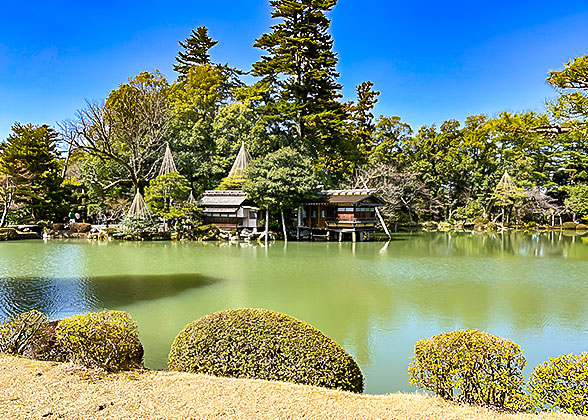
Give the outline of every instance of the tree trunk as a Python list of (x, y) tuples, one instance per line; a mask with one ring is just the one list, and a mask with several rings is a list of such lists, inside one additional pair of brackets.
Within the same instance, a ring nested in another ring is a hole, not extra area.
[(288, 239), (287, 236), (287, 232), (285, 222), (284, 213), (283, 208), (280, 209), (281, 215), (281, 219), (283, 230), (284, 240), (286, 243)]
[(10, 208), (12, 205), (14, 197), (14, 191), (11, 187), (7, 178), (6, 183), (6, 195), (4, 201), (4, 205), (2, 210), (2, 214), (0, 218), (0, 227), (5, 227), (8, 212), (9, 212)]
[(0, 228), (5, 227), (8, 211), (12, 204), (12, 194), (10, 193), (6, 199), (0, 220)]
[(267, 209), (266, 208), (265, 226), (264, 238), (266, 245), (268, 241), (269, 223), (269, 205)]
[[(393, 239), (392, 238), (388, 229), (387, 225), (386, 225), (384, 220), (378, 207), (375, 207), (375, 212), (384, 230), (387, 235), (389, 240)], [(362, 185), (363, 183), (364, 188), (368, 189), (367, 183), (363, 177), (361, 177)], [(375, 230), (374, 232), (374, 237), (375, 235)], [(396, 231), (396, 226), (395, 229)]]

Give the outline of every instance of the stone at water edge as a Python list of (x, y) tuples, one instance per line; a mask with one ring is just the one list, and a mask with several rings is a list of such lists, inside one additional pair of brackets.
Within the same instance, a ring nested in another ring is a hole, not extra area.
[(70, 231), (76, 233), (86, 233), (90, 231), (91, 229), (91, 224), (85, 223), (71, 223), (70, 226)]

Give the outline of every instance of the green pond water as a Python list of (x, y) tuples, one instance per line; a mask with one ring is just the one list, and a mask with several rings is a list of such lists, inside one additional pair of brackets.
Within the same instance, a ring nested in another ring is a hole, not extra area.
[(25, 241), (0, 243), (0, 319), (30, 309), (39, 309), (53, 319), (104, 308), (126, 310), (137, 320), (148, 367), (163, 370), (172, 340), (185, 325), (205, 314), (228, 308), (262, 307), (290, 314), (311, 324), (341, 344), (359, 363), (366, 379), (366, 393), (409, 391), (407, 368), (415, 340), (460, 328), (476, 328), (511, 339), (520, 344), (529, 364), (525, 373), (552, 355), (588, 351), (588, 237), (558, 233), (515, 233), (491, 235), (464, 233), (431, 233), (397, 234), (392, 242), (350, 243), (274, 243), (267, 247), (245, 244), (209, 243), (138, 243), (75, 241)]

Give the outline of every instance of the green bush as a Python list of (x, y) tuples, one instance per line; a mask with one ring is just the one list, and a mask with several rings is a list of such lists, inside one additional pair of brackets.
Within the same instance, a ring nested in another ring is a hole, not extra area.
[(474, 220), (474, 222), (479, 221), (476, 223), (487, 223), (489, 220), (483, 220), (482, 217), (484, 210), (483, 206), (479, 200), (470, 199), (472, 200), (468, 200), (465, 206), (459, 207), (456, 210), (454, 217), (457, 220)]
[(98, 367), (110, 371), (114, 371), (142, 367), (143, 349), (138, 334), (136, 324), (129, 314), (121, 311), (103, 311), (96, 313), (89, 313), (70, 317), (60, 321), (55, 331), (59, 346), (70, 361), (88, 367)]
[(486, 230), (491, 231), (496, 231), (498, 228), (498, 223), (494, 222), (488, 222), (486, 225)]
[(126, 215), (121, 221), (118, 230), (112, 235), (116, 239), (133, 240), (137, 241), (144, 240), (151, 240), (158, 236), (159, 224), (154, 218), (141, 215)]
[(37, 343), (43, 339), (44, 325), (47, 321), (47, 317), (39, 311), (33, 310), (15, 316), (0, 324), (0, 352), (15, 355), (28, 356), (33, 350)]
[(357, 364), (347, 352), (331, 339), (310, 325), (287, 315), (263, 309), (234, 309), (207, 315), (186, 326), (178, 335), (174, 341), (169, 355), (168, 366), (170, 370), (209, 374), (219, 376), (253, 378), (291, 382), (357, 392), (363, 392), (363, 376)]
[(527, 364), (519, 346), (511, 341), (475, 330), (458, 330), (418, 341), (415, 345), (414, 355), (409, 366), (410, 383), (433, 392), (446, 399), (517, 411), (529, 408), (529, 402), (522, 389), (524, 381), (521, 370)]
[(529, 381), (529, 391), (536, 406), (541, 409), (547, 406), (559, 409), (565, 412), (580, 415), (588, 415), (588, 353), (583, 353), (579, 355), (569, 354), (553, 358), (534, 369)]

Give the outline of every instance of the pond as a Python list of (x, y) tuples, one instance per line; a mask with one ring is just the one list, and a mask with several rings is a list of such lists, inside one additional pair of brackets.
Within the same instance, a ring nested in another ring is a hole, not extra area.
[(205, 314), (228, 308), (261, 307), (287, 313), (311, 324), (341, 344), (358, 362), (366, 377), (366, 393), (383, 393), (412, 390), (408, 383), (407, 368), (415, 340), (460, 328), (475, 328), (514, 340), (522, 347), (529, 365), (524, 373), (551, 356), (588, 350), (588, 238), (563, 232), (488, 234), (423, 233), (397, 234), (391, 242), (352, 243), (320, 242), (277, 242), (265, 247), (254, 244), (149, 242), (144, 243), (96, 242), (81, 240), (25, 241), (0, 243), (0, 320), (22, 311), (38, 309), (53, 319), (104, 308), (126, 310), (137, 320), (145, 352), (146, 367), (164, 370), (170, 346), (177, 333), (187, 324)]

